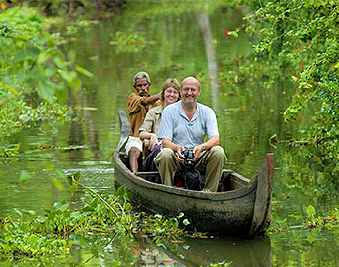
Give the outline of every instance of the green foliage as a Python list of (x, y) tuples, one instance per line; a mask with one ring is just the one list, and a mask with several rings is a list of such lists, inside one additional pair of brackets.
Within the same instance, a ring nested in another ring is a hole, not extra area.
[(338, 232), (339, 228), (339, 213), (337, 209), (331, 212), (329, 216), (317, 216), (317, 212), (314, 206), (310, 205), (309, 205), (306, 210), (307, 218), (306, 223), (309, 229), (310, 228), (315, 228), (319, 230), (323, 229), (324, 227), (334, 232)]
[(256, 53), (266, 55), (267, 59), (273, 62), (282, 69), (287, 67), (296, 85), (296, 91), (291, 104), (286, 110), (285, 115), (286, 120), (296, 119), (298, 114), (308, 108), (316, 107), (316, 111), (303, 132), (303, 137), (311, 143), (317, 146), (325, 154), (327, 159), (338, 162), (339, 148), (338, 138), (339, 134), (339, 94), (338, 59), (339, 55), (338, 42), (339, 35), (337, 29), (339, 14), (339, 7), (337, 2), (333, 1), (270, 1), (257, 10), (254, 15), (249, 17), (259, 23), (259, 28), (255, 29), (254, 35), (259, 41), (254, 47)]
[[(159, 246), (166, 247), (165, 244), (175, 241), (178, 237), (183, 235), (183, 231), (180, 225), (181, 220), (184, 227), (191, 223), (186, 219), (182, 219), (185, 215), (181, 212), (177, 217), (171, 218), (167, 218), (159, 214), (153, 215), (155, 216), (151, 216), (143, 217), (146, 219), (142, 232), (151, 236), (155, 243)], [(141, 213), (142, 217), (146, 215), (145, 213)]]
[(0, 51), (1, 55), (0, 60), (1, 69), (0, 69), (3, 79), (0, 83), (0, 92), (5, 96), (11, 93), (17, 95), (25, 95), (28, 101), (37, 101), (37, 96), (52, 103), (59, 99), (66, 98), (63, 94), (67, 94), (66, 86), (68, 85), (73, 88), (80, 88), (81, 83), (75, 72), (69, 68), (71, 63), (65, 60), (65, 56), (57, 47), (57, 38), (43, 29), (43, 25), (47, 21), (40, 15), (32, 9), (12, 8), (0, 15), (0, 22), (2, 26), (0, 34)]
[(14, 7), (0, 13), (0, 74), (2, 78), (0, 82), (0, 155), (6, 158), (10, 153), (5, 143), (6, 138), (21, 129), (46, 122), (50, 124), (67, 119), (70, 108), (62, 105), (68, 100), (68, 94), (70, 90), (79, 90), (82, 84), (78, 74), (93, 77), (90, 72), (75, 64), (75, 54), (71, 50), (66, 56), (60, 49), (61, 39), (59, 33), (51, 34), (46, 27), (50, 23), (34, 9)]
[[(88, 198), (83, 204), (73, 208), (69, 202), (57, 202), (49, 209), (44, 209), (44, 214), (40, 215), (33, 211), (19, 210), (15, 209), (15, 215), (0, 220), (0, 249), (3, 253), (0, 256), (1, 261), (17, 258), (31, 258), (40, 259), (44, 257), (62, 258), (70, 256), (72, 247), (79, 242), (79, 235), (95, 245), (91, 251), (94, 257), (98, 256), (101, 250), (110, 245), (116, 246), (129, 247), (135, 242), (134, 235), (147, 234), (160, 246), (167, 247), (170, 242), (175, 243), (178, 239), (186, 234), (180, 226), (189, 224), (182, 213), (176, 217), (168, 219), (160, 215), (148, 216), (143, 212), (138, 213), (133, 210), (131, 204), (128, 200), (129, 194), (124, 187), (120, 187), (115, 195), (103, 196), (94, 190), (79, 183), (80, 174), (76, 173), (65, 178), (72, 192), (75, 193), (76, 188), (80, 187), (88, 193)], [(26, 172), (21, 175), (26, 179), (30, 175)]]
[(249, 57), (237, 59), (237, 66), (232, 70), (222, 72), (220, 77), (226, 86), (234, 87), (234, 83), (254, 84), (258, 81), (264, 81), (262, 87), (269, 89), (279, 81), (288, 79), (294, 84), (283, 89), (294, 94), (292, 101), (284, 113), (285, 120), (289, 122), (297, 119), (302, 120), (305, 116), (309, 118), (299, 127), (303, 129), (296, 133), (294, 138), (308, 144), (308, 156), (312, 157), (315, 162), (320, 158), (332, 167), (331, 172), (334, 176), (339, 174), (339, 77), (339, 48), (338, 44), (339, 34), (337, 30), (339, 18), (339, 4), (335, 1), (307, 0), (309, 1), (287, 0), (279, 1), (275, 0), (258, 2), (249, 0), (242, 3), (252, 7), (253, 13), (245, 18), (246, 23), (232, 32), (244, 31), (252, 38), (253, 52)]
[(305, 145), (301, 142), (295, 142), (294, 146), (285, 151), (284, 158), (285, 163), (282, 172), (282, 176), (287, 178), (283, 181), (288, 188), (296, 188), (304, 195), (316, 201), (324, 201), (328, 196), (329, 192), (336, 192), (339, 188), (339, 184), (335, 174), (337, 163), (328, 159), (326, 155), (315, 146)]

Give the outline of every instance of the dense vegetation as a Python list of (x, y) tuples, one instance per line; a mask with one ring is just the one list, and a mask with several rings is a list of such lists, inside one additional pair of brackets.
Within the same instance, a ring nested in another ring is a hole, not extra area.
[(90, 249), (92, 256), (97, 258), (108, 247), (115, 248), (113, 266), (119, 266), (119, 258), (128, 255), (124, 262), (133, 265), (139, 260), (138, 255), (133, 255), (133, 248), (143, 247), (135, 241), (143, 238), (147, 235), (159, 246), (166, 247), (170, 242), (174, 243), (186, 234), (179, 225), (185, 226), (190, 222), (183, 218), (184, 214), (178, 214), (177, 218), (168, 219), (158, 215), (147, 215), (143, 212), (136, 212), (128, 200), (129, 196), (124, 187), (118, 189), (117, 194), (103, 197), (94, 190), (79, 184), (80, 174), (78, 173), (71, 176), (66, 177), (70, 191), (74, 195), (79, 185), (89, 194), (83, 204), (77, 207), (71, 207), (70, 203), (55, 202), (51, 209), (45, 209), (43, 215), (31, 210), (15, 210), (16, 214), (7, 217), (0, 220), (0, 261), (9, 266), (14, 259), (20, 265), (35, 265), (39, 262), (50, 265), (65, 263), (81, 266), (89, 259), (76, 263), (71, 251), (80, 245), (82, 239), (93, 244)]
[(65, 106), (70, 90), (81, 90), (81, 81), (78, 75), (83, 74), (88, 76), (92, 75), (80, 66), (74, 64), (74, 55), (71, 50), (67, 55), (61, 51), (60, 46), (62, 39), (59, 35), (47, 32), (50, 22), (35, 10), (30, 8), (14, 7), (0, 13), (0, 74), (2, 78), (0, 82), (0, 156), (7, 158), (19, 148), (12, 147), (6, 142), (6, 138), (16, 132), (37, 123), (40, 125), (45, 122), (50, 125), (58, 121), (69, 118), (69, 107)]
[(250, 6), (253, 11), (245, 19), (243, 26), (227, 33), (228, 37), (235, 36), (244, 29), (252, 39), (253, 51), (251, 55), (240, 60), (236, 71), (222, 73), (221, 79), (231, 85), (233, 81), (248, 83), (255, 83), (259, 80), (266, 81), (262, 84), (267, 90), (287, 80), (294, 84), (281, 89), (281, 94), (293, 90), (294, 95), (284, 114), (285, 122), (290, 123), (295, 121), (297, 125), (289, 140), (291, 145), (296, 146), (293, 153), (297, 152), (314, 171), (323, 174), (321, 181), (316, 176), (301, 177), (296, 173), (301, 173), (302, 166), (294, 166), (293, 156), (289, 165), (295, 169), (295, 178), (288, 182), (292, 184), (297, 184), (301, 187), (311, 184), (316, 192), (316, 187), (325, 187), (334, 182), (339, 173), (339, 114), (338, 39), (339, 7), (337, 1), (306, 0), (274, 1), (242, 1), (245, 5)]

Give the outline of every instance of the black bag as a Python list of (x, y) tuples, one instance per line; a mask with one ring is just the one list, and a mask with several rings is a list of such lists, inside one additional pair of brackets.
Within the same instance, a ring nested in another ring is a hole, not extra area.
[[(161, 146), (159, 145), (158, 144), (146, 158), (142, 165), (142, 171), (146, 172), (157, 171), (159, 171), (158, 170), (154, 162), (154, 160), (157, 155), (161, 150)], [(154, 176), (149, 176), (145, 179), (148, 181), (150, 181), (156, 183), (161, 184), (161, 182), (160, 175), (156, 175)]]
[(154, 160), (158, 154), (161, 150), (161, 146), (159, 145), (157, 145), (145, 159), (142, 165), (142, 171), (146, 172), (151, 171), (158, 171), (158, 170), (154, 162)]
[(184, 176), (185, 186), (186, 189), (201, 191), (203, 189), (204, 185), (203, 178), (199, 171), (195, 169), (191, 169), (186, 171)]

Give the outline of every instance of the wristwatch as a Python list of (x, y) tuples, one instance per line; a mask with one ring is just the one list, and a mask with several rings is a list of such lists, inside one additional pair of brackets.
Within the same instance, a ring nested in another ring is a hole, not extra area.
[(205, 143), (202, 144), (203, 150), (201, 151), (205, 151), (206, 149)]

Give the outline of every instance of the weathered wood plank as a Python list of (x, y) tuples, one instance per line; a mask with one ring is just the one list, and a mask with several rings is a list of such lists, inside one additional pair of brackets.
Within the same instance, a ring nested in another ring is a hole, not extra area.
[(120, 151), (127, 141), (129, 136), (130, 128), (130, 124), (127, 115), (121, 110), (119, 110), (118, 113), (119, 122), (120, 126), (120, 139), (118, 144), (116, 148), (116, 151)]
[(257, 181), (256, 199), (255, 202), (252, 222), (250, 232), (250, 234), (258, 232), (262, 232), (267, 224), (269, 223), (271, 210), (271, 204), (270, 206), (271, 201), (273, 182), (273, 161), (274, 155), (273, 153), (269, 153), (262, 163), (261, 168), (258, 174)]

